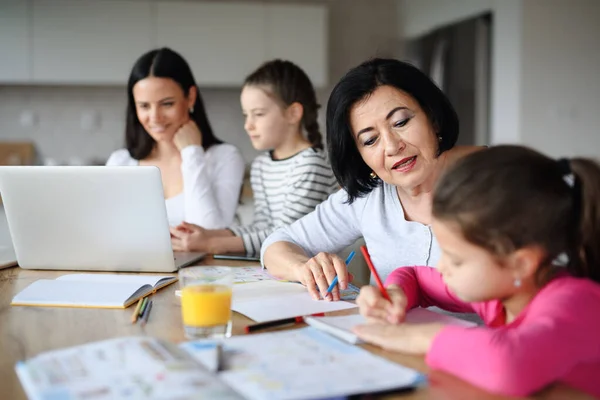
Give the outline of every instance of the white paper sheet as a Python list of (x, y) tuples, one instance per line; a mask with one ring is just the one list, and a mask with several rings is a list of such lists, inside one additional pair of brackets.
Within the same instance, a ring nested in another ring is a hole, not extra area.
[(262, 281), (233, 286), (232, 310), (243, 314), (257, 322), (262, 322), (312, 314), (355, 308), (355, 304), (343, 301), (337, 301), (313, 300), (304, 286), (296, 283), (273, 281)]

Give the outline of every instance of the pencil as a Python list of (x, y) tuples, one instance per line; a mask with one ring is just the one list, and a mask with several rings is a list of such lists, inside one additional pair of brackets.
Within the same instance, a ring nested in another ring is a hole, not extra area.
[[(329, 294), (330, 294), (333, 289), (338, 282), (338, 276), (336, 275), (327, 290), (324, 297), (325, 297)], [(352, 251), (348, 256), (346, 260), (344, 261), (347, 267), (354, 257), (355, 253), (355, 251)]]
[(153, 301), (149, 301), (147, 305), (141, 318), (141, 323), (142, 325), (146, 325), (148, 320), (151, 309), (152, 309)]
[(260, 330), (265, 329), (272, 327), (276, 327), (288, 324), (294, 324), (301, 323), (304, 321), (303, 317), (293, 317), (289, 318), (271, 321), (250, 325), (245, 327), (245, 333), (249, 333)]
[(144, 311), (148, 301), (148, 297), (144, 297), (140, 308), (138, 313), (138, 317), (139, 319), (142, 315)]
[(382, 283), (380, 278), (372, 262), (366, 246), (362, 245), (360, 249), (369, 268), (375, 279), (377, 285), (381, 293), (385, 299), (391, 302), (389, 295), (386, 290)]
[[(298, 324), (304, 322), (304, 317), (300, 316), (296, 316), (298, 317), (294, 317), (277, 320), (269, 321), (246, 326), (244, 329), (245, 333), (249, 333), (268, 328), (281, 326), (289, 324)], [(323, 313), (317, 313), (310, 316), (317, 316), (321, 317), (326, 315)]]
[(131, 318), (131, 322), (132, 324), (136, 322), (138, 318), (139, 312), (140, 311), (143, 300), (143, 298), (140, 298), (135, 308)]

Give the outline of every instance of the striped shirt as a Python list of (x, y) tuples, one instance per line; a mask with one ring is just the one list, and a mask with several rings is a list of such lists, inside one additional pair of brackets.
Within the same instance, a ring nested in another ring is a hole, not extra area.
[(323, 150), (312, 148), (308, 148), (291, 157), (281, 160), (274, 160), (269, 152), (260, 155), (252, 162), (250, 181), (254, 196), (254, 219), (252, 225), (233, 227), (229, 228), (236, 236), (240, 236), (243, 240), (247, 255), (255, 255), (259, 253), (263, 241), (277, 228), (289, 225), (303, 216), (313, 211), (317, 205), (338, 189), (336, 180)]

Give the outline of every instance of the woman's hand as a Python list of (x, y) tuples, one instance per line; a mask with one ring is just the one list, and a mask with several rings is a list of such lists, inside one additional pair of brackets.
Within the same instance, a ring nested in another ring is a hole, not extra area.
[(186, 146), (195, 145), (202, 146), (202, 135), (197, 125), (193, 120), (190, 120), (181, 126), (174, 136), (173, 140), (175, 144), (179, 151), (183, 150)]
[[(340, 299), (339, 289), (347, 289), (348, 283), (352, 281), (353, 277), (348, 271), (344, 261), (334, 254), (321, 252), (304, 263), (299, 264), (293, 268), (297, 280), (306, 286), (311, 296), (316, 300), (321, 298), (320, 293), (324, 299), (336, 301)], [(337, 274), (338, 278), (338, 283), (331, 293), (326, 296), (325, 295), (330, 284)]]
[(183, 222), (176, 227), (171, 227), (170, 230), (172, 247), (173, 251), (208, 251), (209, 243), (208, 239), (211, 238), (210, 231), (196, 225)]
[(440, 331), (444, 328), (443, 324), (436, 323), (424, 324), (411, 324), (407, 323), (398, 325), (385, 325), (381, 324), (361, 325), (354, 327), (353, 331), (358, 337), (366, 342), (379, 346), (387, 350), (397, 351), (410, 354), (422, 355), (427, 353), (431, 347), (434, 339)]
[(359, 295), (356, 300), (356, 303), (359, 307), (360, 313), (370, 322), (384, 324), (388, 323), (393, 324), (398, 324), (404, 320), (406, 312), (407, 300), (403, 291), (398, 285), (389, 285), (386, 289), (391, 300), (391, 302), (385, 299), (378, 288), (371, 286), (362, 287)]

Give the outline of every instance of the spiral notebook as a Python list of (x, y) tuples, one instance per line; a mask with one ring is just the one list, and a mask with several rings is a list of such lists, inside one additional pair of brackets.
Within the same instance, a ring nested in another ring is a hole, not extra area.
[(177, 276), (153, 275), (140, 275), (91, 273), (87, 274), (67, 274), (53, 280), (49, 279), (41, 279), (34, 282), (21, 291), (13, 299), (10, 305), (23, 306), (85, 307), (94, 308), (126, 308), (141, 298), (155, 292), (159, 289), (177, 281)]

